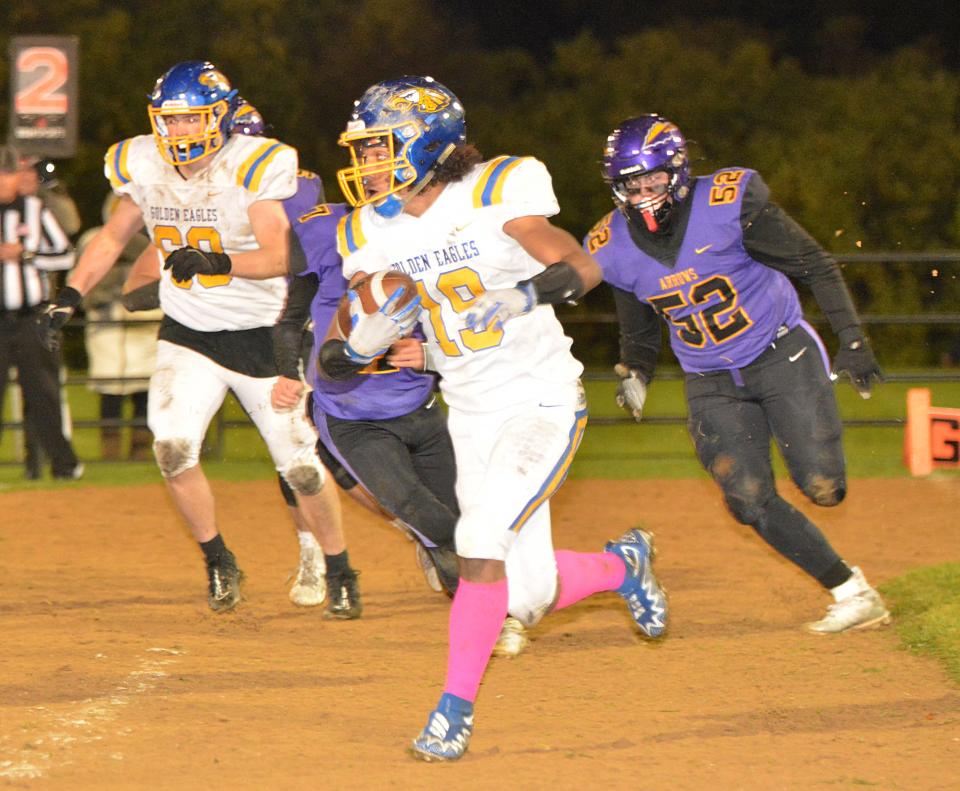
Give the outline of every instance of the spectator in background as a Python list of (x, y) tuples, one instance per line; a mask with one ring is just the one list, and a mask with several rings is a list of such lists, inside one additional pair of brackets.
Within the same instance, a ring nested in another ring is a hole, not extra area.
[(73, 240), (83, 226), (76, 204), (59, 178), (55, 164), (51, 160), (28, 156), (21, 158), (21, 167), (20, 194), (40, 197), (56, 218), (61, 228)]
[[(116, 422), (100, 427), (101, 455), (104, 460), (119, 460), (125, 457), (135, 461), (152, 461), (152, 435), (146, 426), (148, 382), (156, 364), (157, 324), (164, 314), (159, 309), (135, 313), (128, 312), (121, 302), (122, 287), (135, 261), (151, 245), (144, 231), (133, 236), (120, 254), (117, 263), (88, 294), (85, 301), (87, 321), (85, 339), (89, 363), (90, 388), (100, 394), (100, 420)], [(132, 431), (128, 456), (124, 456), (121, 429), (117, 422), (123, 418), (123, 403), (128, 394), (132, 400), (135, 425)], [(119, 199), (111, 192), (104, 201), (102, 212), (103, 222), (108, 220)], [(83, 232), (77, 244), (78, 256), (101, 228), (95, 227)]]
[(78, 479), (83, 472), (69, 440), (64, 434), (61, 412), (59, 352), (46, 349), (36, 328), (36, 320), (49, 297), (48, 272), (69, 269), (75, 259), (68, 237), (53, 214), (38, 196), (20, 194), (20, 157), (14, 146), (2, 145), (0, 149), (0, 289), (0, 416), (2, 411), (9, 367), (16, 366), (20, 385), (37, 440), (51, 462), (53, 478)]

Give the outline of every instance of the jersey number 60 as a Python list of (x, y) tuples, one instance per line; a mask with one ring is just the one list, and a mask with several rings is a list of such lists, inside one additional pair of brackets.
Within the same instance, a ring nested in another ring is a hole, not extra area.
[[(198, 249), (202, 249), (220, 253), (224, 252), (218, 231), (214, 228), (206, 226), (193, 226), (187, 232), (185, 244), (180, 229), (174, 226), (164, 225), (156, 225), (153, 230), (154, 243), (161, 248), (165, 256), (174, 250), (187, 245)], [(226, 285), (233, 279), (231, 275), (198, 275), (197, 279), (200, 285), (205, 288), (213, 288)], [(178, 281), (170, 278), (174, 285), (183, 289), (190, 289), (192, 285), (192, 278), (185, 281)]]

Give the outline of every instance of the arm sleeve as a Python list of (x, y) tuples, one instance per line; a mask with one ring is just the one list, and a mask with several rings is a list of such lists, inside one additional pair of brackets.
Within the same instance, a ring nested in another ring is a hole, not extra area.
[(314, 274), (291, 278), (289, 285), (286, 304), (280, 317), (274, 328), (274, 356), (279, 375), (292, 379), (299, 379), (299, 365), (303, 335), (303, 329), (309, 317), (311, 302), (318, 288), (318, 279)]
[(72, 268), (75, 259), (74, 251), (69, 239), (55, 216), (39, 198), (31, 196), (25, 202), (25, 218), (30, 234), (24, 245), (25, 249), (34, 253), (34, 265), (39, 269), (50, 271), (62, 271)]
[(769, 189), (758, 175), (753, 175), (747, 185), (741, 210), (744, 248), (754, 259), (809, 287), (817, 303), (836, 335), (844, 342), (858, 338), (862, 335), (859, 318), (836, 261), (794, 220), (781, 207), (769, 200)]
[(653, 379), (661, 343), (660, 319), (651, 306), (639, 300), (631, 293), (619, 288), (611, 286), (613, 292), (620, 329), (620, 361), (630, 369), (636, 371), (647, 385)]
[(160, 284), (159, 280), (142, 286), (126, 294), (120, 295), (121, 303), (126, 310), (130, 312), (136, 312), (156, 309), (160, 307), (159, 288)]
[(329, 381), (343, 381), (351, 378), (366, 366), (362, 363), (355, 363), (345, 356), (344, 349), (345, 341), (337, 339), (330, 339), (325, 342), (321, 348), (318, 360), (318, 375), (322, 378)]

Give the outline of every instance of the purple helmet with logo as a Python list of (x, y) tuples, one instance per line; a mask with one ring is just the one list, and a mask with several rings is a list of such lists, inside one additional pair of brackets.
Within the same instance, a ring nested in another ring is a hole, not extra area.
[[(602, 162), (603, 177), (612, 189), (614, 202), (628, 218), (651, 232), (662, 231), (668, 226), (673, 205), (684, 199), (689, 192), (690, 170), (685, 138), (676, 125), (655, 113), (625, 120), (613, 130), (606, 140)], [(641, 185), (641, 181), (655, 181), (641, 178), (646, 175), (660, 172), (666, 173), (667, 181)], [(643, 194), (639, 200), (631, 201), (629, 197)]]
[(260, 112), (251, 104), (244, 99), (238, 97), (237, 108), (233, 116), (230, 128), (230, 135), (261, 136), (266, 133), (266, 124)]

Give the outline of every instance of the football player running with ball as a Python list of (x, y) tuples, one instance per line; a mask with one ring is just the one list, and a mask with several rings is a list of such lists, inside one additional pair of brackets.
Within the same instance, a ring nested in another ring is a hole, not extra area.
[[(316, 434), (303, 413), (280, 413), (271, 406), (270, 393), (276, 377), (271, 329), (285, 302), (289, 225), (280, 201), (295, 194), (297, 183), (297, 151), (275, 139), (229, 134), (239, 97), (225, 77), (209, 62), (191, 61), (176, 64), (157, 81), (147, 109), (154, 133), (123, 140), (108, 149), (104, 170), (120, 200), (116, 211), (90, 244), (46, 317), (47, 332), (55, 336), (88, 292), (113, 265), (127, 241), (145, 224), (154, 245), (166, 255), (159, 291), (164, 317), (159, 333), (157, 367), (149, 387), (148, 424), (154, 436), (154, 453), (173, 500), (204, 553), (208, 575), (210, 608), (218, 612), (230, 610), (240, 601), (241, 572), (217, 529), (213, 494), (199, 463), (202, 438), (229, 389), (233, 391), (266, 442), (277, 469), (292, 488), (327, 557), (327, 571), (349, 567), (340, 521), (331, 519), (322, 489), (326, 475), (314, 449)], [(256, 282), (231, 274), (231, 265), (246, 262), (270, 269), (276, 276)], [(335, 609), (328, 616), (344, 617)]]
[[(455, 95), (432, 78), (416, 76), (376, 83), (361, 96), (339, 142), (350, 150), (352, 165), (338, 172), (341, 188), (356, 209), (343, 219), (339, 245), (346, 277), (395, 268), (417, 280), (428, 353), (439, 375), (457, 464), (457, 495), (461, 512), (455, 531), (461, 576), (450, 614), (448, 666), (443, 695), (412, 747), (415, 756), (427, 760), (455, 760), (465, 754), (473, 728), (475, 698), (491, 653), (508, 612), (530, 627), (551, 609), (565, 607), (596, 592), (616, 590), (623, 595), (640, 629), (651, 638), (661, 635), (666, 625), (666, 600), (652, 573), (650, 536), (635, 529), (596, 554), (553, 551), (548, 501), (564, 479), (586, 424), (585, 401), (578, 377), (582, 372), (551, 306), (577, 297), (600, 282), (600, 268), (571, 235), (548, 222), (559, 211), (547, 169), (534, 158), (503, 156), (487, 161), (466, 140), (463, 108)], [(355, 334), (364, 341), (363, 356), (383, 354), (399, 335), (384, 322), (378, 342), (367, 316), (360, 316), (345, 346), (353, 346)], [(421, 359), (403, 365), (423, 366)]]
[[(625, 120), (608, 137), (603, 155), (603, 174), (619, 210), (602, 217), (586, 237), (585, 248), (599, 260), (605, 279), (613, 288), (620, 325), (619, 402), (639, 421), (660, 346), (660, 317), (669, 325), (671, 347), (685, 373), (688, 426), (699, 460), (721, 488), (728, 508), (738, 521), (753, 528), (765, 542), (820, 583), (835, 599), (823, 618), (805, 625), (813, 633), (833, 633), (885, 623), (890, 618), (881, 598), (857, 568), (846, 565), (818, 528), (777, 494), (770, 455), (771, 437), (776, 441), (794, 482), (818, 506), (835, 506), (845, 498), (846, 486), (841, 423), (831, 381), (846, 373), (864, 399), (881, 373), (835, 261), (774, 202), (759, 174), (743, 167), (725, 168), (705, 177), (691, 178), (685, 140), (678, 127), (658, 115), (647, 115)], [(807, 285), (840, 342), (831, 373), (823, 342), (802, 315), (797, 293), (788, 277)]]

